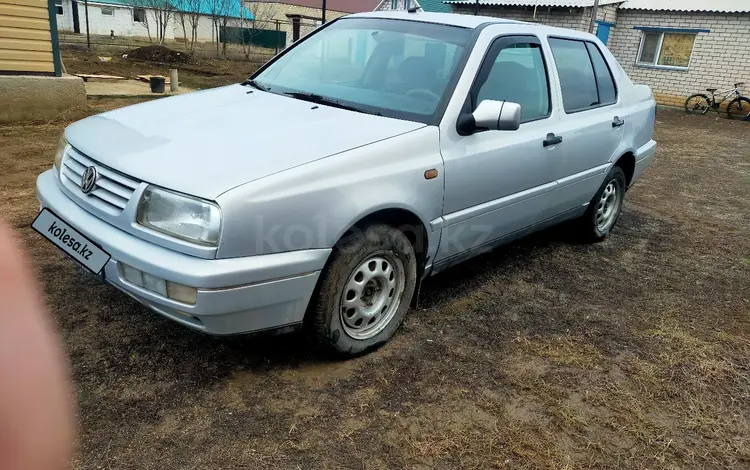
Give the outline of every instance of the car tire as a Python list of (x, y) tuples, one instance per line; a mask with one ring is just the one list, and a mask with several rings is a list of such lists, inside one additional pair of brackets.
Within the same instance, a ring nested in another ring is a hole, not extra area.
[(595, 243), (603, 241), (611, 232), (619, 217), (623, 205), (626, 186), (626, 180), (625, 175), (621, 167), (615, 165), (608, 173), (600, 187), (590, 202), (586, 211), (575, 223), (575, 235), (578, 240), (588, 243)]
[(373, 224), (362, 230), (355, 230), (346, 235), (336, 246), (320, 279), (317, 296), (312, 305), (308, 330), (316, 344), (341, 356), (351, 357), (359, 355), (378, 347), (390, 339), (402, 322), (409, 308), (417, 283), (417, 259), (412, 245), (403, 232), (384, 224)]

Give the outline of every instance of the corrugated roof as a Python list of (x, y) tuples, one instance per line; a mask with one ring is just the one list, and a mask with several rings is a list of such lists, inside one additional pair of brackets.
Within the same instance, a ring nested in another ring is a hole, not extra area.
[[(525, 6), (532, 7), (536, 6), (541, 7), (589, 7), (593, 6), (594, 0), (480, 0), (478, 4), (488, 6)], [(454, 4), (476, 4), (475, 0), (447, 0), (443, 3)], [(624, 0), (600, 0), (599, 6), (616, 3), (620, 3)]]
[(745, 12), (750, 12), (750, 0), (627, 0), (618, 8), (629, 9), (683, 11), (720, 12), (732, 13)]

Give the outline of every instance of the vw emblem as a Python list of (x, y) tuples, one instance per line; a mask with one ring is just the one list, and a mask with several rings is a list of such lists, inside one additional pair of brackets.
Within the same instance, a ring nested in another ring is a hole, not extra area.
[(95, 189), (98, 176), (97, 170), (94, 166), (90, 166), (85, 169), (81, 178), (81, 189), (84, 194), (88, 194)]

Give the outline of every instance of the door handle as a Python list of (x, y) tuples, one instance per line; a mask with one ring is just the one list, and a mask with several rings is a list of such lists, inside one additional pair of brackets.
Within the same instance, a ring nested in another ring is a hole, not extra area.
[(622, 126), (625, 124), (625, 121), (617, 116), (616, 115), (612, 123), (612, 127), (615, 128)]
[(553, 145), (555, 145), (561, 143), (563, 139), (562, 136), (557, 136), (553, 133), (548, 133), (545, 140), (543, 142), (543, 146), (546, 147)]

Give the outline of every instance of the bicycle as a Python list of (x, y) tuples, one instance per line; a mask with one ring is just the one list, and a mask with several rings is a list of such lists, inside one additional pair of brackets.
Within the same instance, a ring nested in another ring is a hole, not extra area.
[[(729, 119), (742, 119), (750, 122), (750, 98), (743, 96), (740, 91), (740, 88), (745, 82), (734, 83), (734, 88), (730, 90), (718, 91), (718, 88), (708, 88), (705, 90), (711, 93), (711, 97), (702, 93), (694, 94), (688, 97), (684, 104), (685, 111), (689, 114), (698, 114), (705, 115), (709, 110), (713, 110), (720, 114), (721, 110), (721, 104), (731, 96), (736, 94), (736, 98), (729, 102), (726, 111)], [(724, 95), (718, 102), (716, 99), (717, 91), (719, 96)]]

